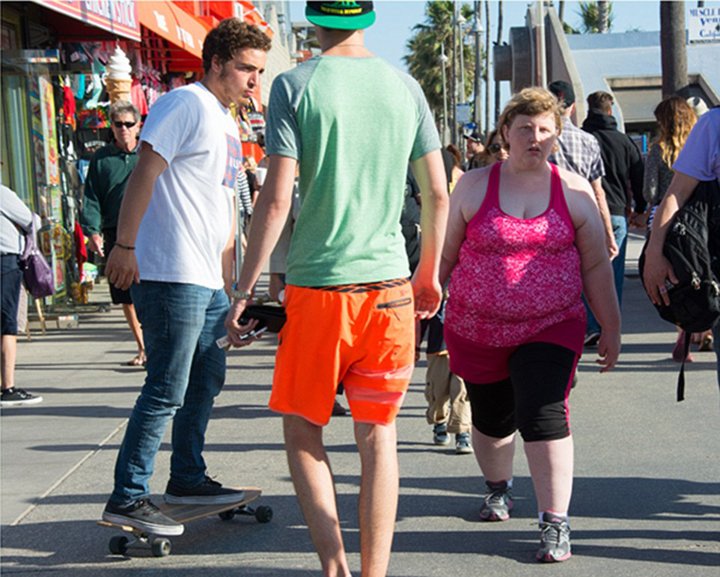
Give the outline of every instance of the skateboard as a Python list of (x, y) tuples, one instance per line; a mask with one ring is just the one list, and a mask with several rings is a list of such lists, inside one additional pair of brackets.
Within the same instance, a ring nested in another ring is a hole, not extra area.
[[(206, 505), (166, 504), (161, 496), (155, 496), (152, 500), (165, 515), (180, 523), (185, 524), (195, 520), (218, 515), (221, 520), (229, 521), (237, 515), (254, 516), (258, 523), (267, 523), (273, 518), (272, 508), (268, 506), (251, 507), (249, 504), (259, 498), (262, 493), (261, 489), (254, 487), (240, 487), (244, 492), (243, 499), (232, 503)], [(163, 557), (171, 554), (172, 546), (171, 540), (166, 536), (160, 536), (128, 525), (100, 520), (97, 524), (104, 527), (116, 528), (131, 534), (131, 536), (119, 535), (111, 537), (108, 545), (110, 552), (115, 555), (125, 555), (130, 547), (138, 545), (149, 547), (154, 557)]]

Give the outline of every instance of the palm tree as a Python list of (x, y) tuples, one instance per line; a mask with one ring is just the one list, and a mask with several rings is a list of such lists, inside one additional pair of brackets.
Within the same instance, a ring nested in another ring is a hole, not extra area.
[[(412, 35), (406, 45), (407, 53), (403, 59), (410, 73), (419, 83), (436, 118), (444, 116), (443, 98), (442, 65), (446, 67), (447, 78), (451, 78), (448, 93), (452, 94), (455, 84), (451, 77), (452, 61), (458, 59), (459, 51), (453, 44), (454, 2), (447, 0), (427, 2), (425, 8), (425, 22), (415, 25)], [(474, 56), (472, 48), (461, 40), (459, 44), (463, 51), (465, 84), (461, 93), (468, 94), (473, 92), (474, 80)], [(464, 3), (460, 8), (460, 13), (469, 22), (472, 16), (472, 8)], [(440, 57), (443, 44), (447, 55), (447, 61), (443, 64)]]
[(614, 19), (614, 15), (612, 9), (612, 2), (608, 1), (592, 1), (588, 0), (579, 2), (579, 14), (582, 19), (581, 32), (588, 33), (606, 33), (611, 30)]

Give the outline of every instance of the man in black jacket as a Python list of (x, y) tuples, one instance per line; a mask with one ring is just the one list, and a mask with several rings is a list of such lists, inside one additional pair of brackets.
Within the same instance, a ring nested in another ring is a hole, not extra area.
[[(647, 204), (642, 195), (644, 167), (641, 155), (636, 145), (628, 136), (617, 129), (617, 121), (612, 115), (613, 97), (608, 93), (600, 91), (590, 94), (587, 98), (589, 113), (582, 126), (583, 130), (592, 134), (599, 142), (605, 174), (602, 178), (602, 186), (605, 192), (616, 242), (619, 251), (613, 262), (613, 270), (618, 301), (621, 305), (624, 275), (628, 225), (628, 218), (631, 214), (635, 219), (644, 213)], [(601, 328), (589, 309), (585, 344), (589, 346), (598, 343)]]

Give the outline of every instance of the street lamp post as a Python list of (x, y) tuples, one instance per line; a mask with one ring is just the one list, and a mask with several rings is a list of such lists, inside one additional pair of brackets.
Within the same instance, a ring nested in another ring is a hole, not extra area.
[(440, 59), (442, 78), (443, 106), (443, 125), (442, 136), (443, 146), (447, 145), (448, 141), (448, 107), (447, 98), (446, 75), (446, 66), (448, 59), (447, 55), (445, 53), (444, 42), (441, 45), (441, 54)]
[(474, 16), (473, 33), (475, 37), (475, 56), (474, 95), (474, 111), (473, 118), (476, 125), (476, 131), (481, 132), (480, 126), (481, 110), (481, 43), (483, 30), (481, 22), (480, 1), (475, 0), (474, 5)]

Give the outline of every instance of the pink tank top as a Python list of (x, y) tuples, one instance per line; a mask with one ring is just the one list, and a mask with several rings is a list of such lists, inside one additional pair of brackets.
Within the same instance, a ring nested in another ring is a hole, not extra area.
[(503, 213), (499, 204), (500, 162), (491, 168), (486, 196), (479, 210), (467, 225), (466, 233), (451, 280), (445, 322), (446, 329), (468, 340), (484, 346), (513, 346), (526, 342), (539, 333), (559, 323), (570, 320), (585, 322), (585, 311), (581, 300), (582, 284), (579, 254), (574, 244), (575, 231), (562, 189), (562, 184), (557, 167), (550, 163), (552, 172), (550, 202), (546, 211), (534, 218), (522, 219)]

